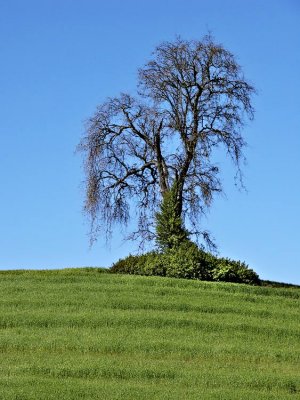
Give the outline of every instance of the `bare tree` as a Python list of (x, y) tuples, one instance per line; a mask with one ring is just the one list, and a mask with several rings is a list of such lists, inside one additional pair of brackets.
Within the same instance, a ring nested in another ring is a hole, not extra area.
[(246, 117), (253, 119), (251, 100), (254, 89), (244, 78), (242, 71), (232, 54), (214, 41), (209, 35), (201, 41), (186, 41), (179, 38), (174, 42), (166, 42), (157, 47), (153, 54), (153, 58), (139, 72), (139, 93), (135, 98), (125, 93), (116, 98), (111, 98), (99, 106), (87, 124), (86, 133), (79, 146), (85, 157), (86, 189), (85, 210), (91, 219), (92, 239), (96, 238), (103, 227), (110, 233), (114, 223), (126, 224), (134, 211), (138, 218), (138, 226), (131, 239), (152, 240), (156, 233), (153, 229), (156, 212), (164, 195), (172, 188), (176, 187), (176, 212), (190, 228), (193, 234), (207, 236), (199, 227), (199, 219), (212, 203), (214, 194), (222, 191), (218, 168), (214, 161), (214, 150), (222, 146), (235, 164), (237, 173), (241, 172), (242, 151), (245, 144), (241, 132)]

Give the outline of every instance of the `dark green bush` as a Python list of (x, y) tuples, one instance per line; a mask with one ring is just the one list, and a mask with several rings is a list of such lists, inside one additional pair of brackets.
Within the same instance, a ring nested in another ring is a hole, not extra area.
[(130, 254), (130, 255), (125, 258), (121, 259), (120, 259), (115, 263), (114, 263), (110, 269), (110, 272), (115, 273), (132, 274), (136, 273), (138, 261), (141, 256), (135, 256)]
[(130, 274), (145, 275), (150, 275), (165, 276), (165, 269), (162, 258), (160, 253), (153, 251), (144, 254), (138, 255), (130, 255), (123, 259), (121, 259), (112, 265), (109, 272), (116, 273)]
[(231, 282), (240, 283), (260, 285), (260, 280), (258, 274), (248, 267), (244, 262), (236, 261), (225, 258), (219, 258), (215, 267), (212, 272), (212, 276), (213, 280), (218, 281)]
[(171, 277), (192, 279), (207, 280), (211, 280), (212, 277), (211, 274), (212, 265), (210, 264), (206, 253), (202, 250), (194, 243), (190, 241), (184, 241), (178, 248), (174, 249), (170, 249), (165, 252), (162, 256), (164, 263), (166, 267), (166, 276)]
[(163, 276), (179, 278), (204, 280), (209, 281), (216, 281), (242, 283), (259, 285), (260, 281), (258, 275), (243, 262), (231, 260), (226, 258), (219, 258), (202, 250), (193, 242), (186, 240), (181, 245), (176, 248), (167, 249), (163, 252), (158, 252), (154, 251), (139, 255), (130, 255), (125, 258), (118, 261), (111, 267), (110, 272), (118, 273), (144, 275)]
[(169, 249), (162, 253), (156, 252), (151, 252), (140, 255), (130, 255), (127, 257), (118, 261), (111, 267), (110, 271), (114, 273), (134, 274), (143, 275), (154, 275), (192, 279), (211, 280), (211, 271), (213, 266), (207, 253), (200, 249), (199, 249), (197, 245), (190, 241), (184, 241), (178, 248)]

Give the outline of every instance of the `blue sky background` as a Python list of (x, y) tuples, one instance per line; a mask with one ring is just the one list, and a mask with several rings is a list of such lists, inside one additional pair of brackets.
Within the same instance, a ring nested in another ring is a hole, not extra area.
[(154, 47), (164, 40), (173, 40), (177, 34), (187, 39), (200, 39), (210, 30), (216, 39), (235, 54), (248, 79), (259, 91), (253, 102), (256, 110), (255, 121), (247, 126), (244, 133), (249, 145), (246, 151), (248, 163), (244, 170), (247, 193), (236, 190), (233, 179), (234, 171), (225, 163), (223, 176), (226, 196), (217, 198), (203, 225), (212, 232), (218, 243), (220, 254), (245, 261), (263, 278), (300, 284), (299, 230), (300, 222), (300, 170), (299, 166), (300, 146), (300, 4), (298, 0), (244, 0), (211, 1), (193, 0), (112, 0), (108, 1), (94, 0), (0, 0), (0, 268), (58, 268), (74, 266), (107, 266), (134, 249), (134, 245), (123, 242), (117, 229), (110, 247), (106, 247), (104, 237), (89, 250), (88, 225), (82, 213), (83, 199), (81, 157), (73, 153), (83, 133), (83, 123), (106, 97), (118, 95), (121, 91), (135, 93), (136, 71), (149, 59)]

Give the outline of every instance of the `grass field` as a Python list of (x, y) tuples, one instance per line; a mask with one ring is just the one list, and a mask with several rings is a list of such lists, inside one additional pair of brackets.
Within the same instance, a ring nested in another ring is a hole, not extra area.
[(240, 400), (247, 399), (300, 399), (300, 290), (296, 288), (275, 288), (201, 282), (166, 278), (116, 275), (101, 272), (96, 269), (80, 269), (56, 271), (9, 271), (0, 273), (0, 399), (30, 400), (35, 399), (67, 400), (72, 399), (236, 399)]

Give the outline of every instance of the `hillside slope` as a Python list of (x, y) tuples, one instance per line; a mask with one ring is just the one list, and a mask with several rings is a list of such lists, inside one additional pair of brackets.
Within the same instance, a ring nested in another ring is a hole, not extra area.
[(96, 269), (55, 271), (9, 271), (0, 273), (0, 400), (68, 399), (230, 399), (300, 399), (300, 289), (256, 287), (241, 285), (212, 283), (154, 277), (129, 276), (100, 273)]

